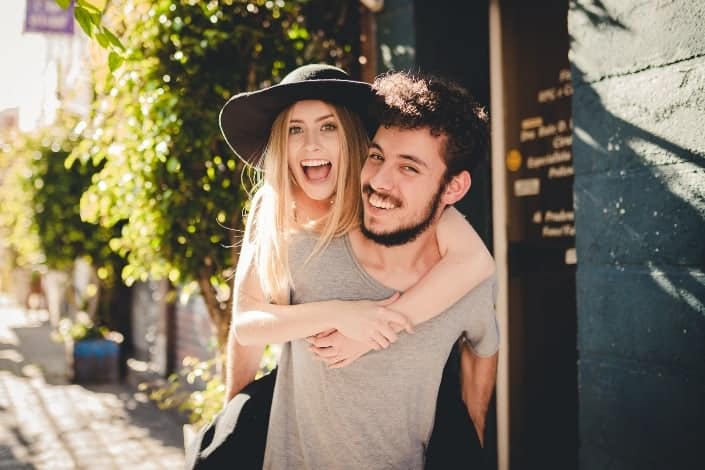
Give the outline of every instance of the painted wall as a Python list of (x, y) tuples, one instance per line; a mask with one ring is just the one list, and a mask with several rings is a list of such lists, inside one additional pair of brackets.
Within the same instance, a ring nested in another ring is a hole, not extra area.
[(377, 29), (377, 71), (381, 73), (388, 70), (398, 70), (413, 69), (415, 65), (415, 45), (414, 14), (414, 0), (385, 0), (384, 9), (376, 15)]
[(577, 278), (579, 372), (579, 461), (580, 469), (693, 468), (705, 461), (705, 229), (705, 23), (705, 3), (697, 1), (572, 0), (569, 13), (574, 121), (575, 199), (578, 267)]

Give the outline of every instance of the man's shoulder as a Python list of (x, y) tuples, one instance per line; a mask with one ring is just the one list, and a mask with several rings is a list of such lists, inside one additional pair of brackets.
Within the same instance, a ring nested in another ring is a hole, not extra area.
[(493, 308), (496, 301), (497, 289), (497, 278), (495, 274), (492, 275), (480, 283), (475, 287), (464, 295), (455, 305), (461, 308), (467, 308), (470, 306), (478, 307), (479, 306), (490, 306)]

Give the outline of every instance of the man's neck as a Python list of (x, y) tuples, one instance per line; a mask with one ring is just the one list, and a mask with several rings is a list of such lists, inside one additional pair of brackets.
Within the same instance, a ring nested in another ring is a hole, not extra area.
[(384, 285), (400, 291), (404, 291), (412, 286), (432, 268), (441, 258), (436, 237), (435, 223), (413, 241), (402, 245), (388, 247), (377, 243), (364, 236), (360, 230), (356, 229), (350, 232), (350, 238), (353, 251), (359, 263), (367, 273)]

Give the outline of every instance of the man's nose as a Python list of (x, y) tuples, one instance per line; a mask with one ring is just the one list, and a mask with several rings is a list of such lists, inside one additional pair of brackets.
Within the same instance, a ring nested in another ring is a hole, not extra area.
[(381, 190), (385, 190), (389, 191), (393, 188), (394, 182), (392, 166), (385, 163), (381, 164), (383, 165), (378, 166), (374, 174), (370, 179), (370, 184), (372, 188), (378, 191)]

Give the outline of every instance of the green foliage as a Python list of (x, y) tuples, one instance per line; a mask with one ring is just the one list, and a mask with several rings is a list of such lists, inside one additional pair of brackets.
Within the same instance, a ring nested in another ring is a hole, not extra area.
[[(140, 384), (140, 389), (149, 392), (150, 399), (156, 402), (160, 409), (174, 409), (187, 414), (190, 423), (200, 427), (210, 422), (221, 409), (224, 403), (225, 395), (225, 386), (222, 381), (221, 376), (217, 371), (217, 366), (221, 363), (216, 359), (202, 361), (193, 357), (185, 357), (182, 363), (182, 369), (169, 377), (166, 384), (156, 384), (144, 383)], [(276, 352), (268, 345), (264, 353), (257, 376), (258, 377), (270, 372), (276, 365)]]
[[(109, 51), (109, 66), (111, 71), (115, 70), (121, 65), (125, 48), (121, 41), (116, 37), (112, 31), (102, 24), (103, 11), (99, 8), (90, 2), (85, 0), (76, 0), (74, 8), (74, 17), (84, 32), (88, 37), (93, 39), (103, 48)], [(70, 4), (72, 0), (54, 0), (61, 8), (66, 9)]]
[(193, 357), (186, 357), (183, 361), (183, 367), (178, 374), (172, 374), (165, 385), (157, 385), (144, 383), (139, 385), (141, 389), (149, 391), (150, 399), (156, 402), (160, 409), (176, 409), (188, 415), (189, 422), (200, 427), (208, 423), (220, 410), (224, 404), (225, 387), (219, 375), (215, 372), (217, 360), (201, 361)]
[(65, 269), (70, 267), (78, 257), (88, 257), (96, 269), (101, 280), (110, 284), (115, 278), (116, 270), (121, 270), (123, 262), (109, 247), (109, 242), (115, 235), (116, 229), (103, 227), (82, 221), (79, 208), (81, 195), (91, 183), (92, 176), (97, 170), (93, 166), (74, 161), (66, 161), (67, 157), (79, 141), (82, 124), (71, 118), (62, 118), (53, 126), (43, 129), (27, 139), (24, 143), (23, 151), (28, 152), (32, 157), (29, 166), (30, 176), (27, 180), (33, 190), (32, 195), (32, 210), (41, 248), (45, 256), (47, 265), (54, 269)]
[(76, 118), (61, 117), (56, 124), (33, 133), (13, 136), (12, 143), (3, 145), (3, 159), (8, 165), (0, 190), (3, 207), (0, 224), (10, 243), (18, 255), (18, 264), (24, 265), (42, 262), (52, 269), (68, 269), (78, 257), (89, 257), (99, 271), (99, 278), (108, 282), (115, 278), (115, 271), (121, 269), (121, 259), (109, 249), (108, 242), (114, 235), (113, 230), (81, 221), (79, 207), (81, 194), (90, 185), (92, 173), (97, 170), (91, 165), (84, 165), (79, 162), (66, 166), (66, 158), (80, 139), (80, 134), (75, 131)]
[(41, 249), (39, 236), (32, 212), (33, 206), (32, 200), (34, 192), (31, 177), (32, 173), (31, 166), (33, 152), (25, 147), (26, 136), (16, 134), (7, 137), (7, 142), (0, 144), (0, 200), (0, 238), (5, 241), (16, 257), (14, 263), (19, 266), (31, 266), (38, 265), (44, 262), (44, 256)]
[(233, 252), (226, 248), (233, 244), (233, 231), (242, 228), (242, 210), (246, 203), (246, 192), (242, 182), (243, 167), (222, 139), (218, 126), (218, 113), (228, 96), (277, 81), (298, 64), (329, 59), (350, 60), (345, 48), (321, 31), (308, 30), (302, 13), (317, 3), (319, 10), (332, 9), (346, 2), (264, 1), (225, 0), (204, 2), (191, 0), (169, 1), (126, 0), (115, 10), (115, 17), (106, 18), (123, 39), (126, 48), (124, 64), (116, 73), (105, 77), (105, 85), (99, 87), (89, 135), (73, 152), (70, 159), (103, 165), (81, 200), (81, 214), (84, 219), (108, 227), (124, 222), (120, 236), (110, 241), (111, 248), (128, 258), (122, 274), (128, 284), (138, 280), (168, 277), (174, 284), (203, 278), (225, 294), (235, 260)]
[(52, 340), (59, 342), (74, 342), (82, 340), (97, 339), (109, 339), (120, 344), (124, 339), (119, 333), (111, 331), (106, 327), (96, 325), (85, 312), (78, 312), (74, 321), (68, 318), (62, 318), (59, 322), (57, 330), (52, 333)]

